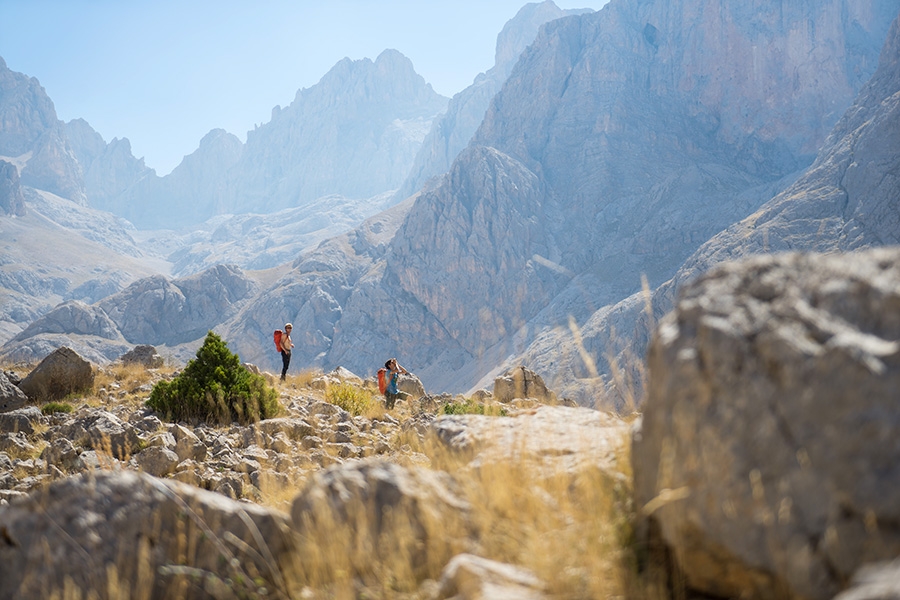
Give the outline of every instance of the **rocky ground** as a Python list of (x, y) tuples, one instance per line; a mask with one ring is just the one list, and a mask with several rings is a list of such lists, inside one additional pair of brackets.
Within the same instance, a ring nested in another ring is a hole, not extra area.
[[(400, 383), (413, 394), (389, 411), (378, 401), (352, 413), (336, 404), (330, 390), (344, 387), (380, 401), (374, 381), (364, 381), (342, 368), (328, 374), (300, 374), (280, 383), (267, 374), (280, 393), (280, 415), (252, 424), (167, 423), (144, 405), (155, 383), (175, 377), (172, 369), (115, 364), (94, 369), (93, 390), (55, 403), (29, 404), (0, 414), (0, 529), (3, 533), (1, 578), (16, 583), (0, 588), (0, 598), (39, 597), (74, 584), (83, 591), (110, 586), (109, 564), (118, 569), (115, 581), (141, 588), (129, 574), (141, 563), (163, 575), (150, 597), (254, 597), (265, 583), (276, 597), (340, 597), (350, 589), (355, 596), (428, 598), (456, 596), (460, 586), (497, 591), (508, 588), (536, 598), (551, 590), (622, 589), (622, 576), (606, 582), (589, 563), (598, 560), (615, 570), (625, 563), (613, 524), (626, 518), (628, 482), (626, 452), (629, 425), (621, 418), (558, 401), (536, 375), (521, 368), (498, 380), (494, 393), (483, 391), (474, 398), (427, 395), (413, 376)], [(259, 571), (259, 586), (248, 592), (204, 557), (222, 552), (219, 547), (185, 558), (183, 538), (164, 533), (179, 526), (166, 520), (186, 509), (203, 516), (201, 539), (239, 535), (256, 547), (259, 539), (238, 532), (249, 517), (269, 549), (283, 529), (296, 533), (266, 561), (246, 550), (235, 560), (249, 572)], [(581, 557), (566, 556), (596, 518), (594, 500), (605, 497), (604, 533), (590, 539), (612, 551), (579, 551)], [(172, 568), (211, 572), (227, 592), (186, 588)], [(63, 563), (40, 559), (42, 548), (71, 546), (104, 557), (83, 563), (69, 555)], [(563, 547), (551, 561), (528, 548), (551, 532)], [(161, 556), (146, 557), (125, 539), (147, 539)], [(22, 387), (28, 368), (4, 370), (3, 377)], [(362, 517), (352, 509), (358, 502), (378, 508)], [(116, 547), (116, 552), (90, 545), (99, 538)], [(570, 567), (562, 582), (552, 580), (562, 570), (555, 560)], [(54, 515), (61, 527), (45, 529), (47, 515)], [(275, 562), (278, 578), (264, 573)], [(372, 546), (391, 550), (379, 556)], [(443, 414), (470, 411), (486, 414)]]

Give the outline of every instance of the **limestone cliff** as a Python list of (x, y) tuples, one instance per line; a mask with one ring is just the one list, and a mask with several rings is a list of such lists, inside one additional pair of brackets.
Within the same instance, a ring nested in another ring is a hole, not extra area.
[(544, 23), (569, 15), (590, 12), (589, 9), (562, 10), (550, 0), (544, 2), (527, 4), (507, 23), (498, 35), (495, 54), (495, 65), (488, 71), (477, 76), (471, 85), (451, 99), (445, 114), (436, 119), (417, 154), (415, 161), (405, 181), (396, 194), (397, 199), (403, 199), (420, 189), (429, 178), (446, 173), (456, 157), (467, 145), (483, 119), (491, 100), (499, 91), (522, 52), (535, 40), (539, 29)]
[(81, 168), (65, 135), (63, 123), (57, 119), (55, 107), (38, 80), (10, 70), (0, 57), (0, 134), (0, 157), (4, 157), (17, 166), (23, 185), (44, 189), (84, 206), (86, 200)]
[[(900, 243), (899, 205), (900, 173), (900, 20), (895, 20), (882, 51), (878, 69), (831, 132), (813, 164), (792, 184), (753, 213), (714, 236), (685, 261), (674, 276), (645, 298), (638, 294), (593, 314), (581, 328), (582, 343), (589, 353), (598, 357), (601, 371), (608, 375), (611, 371), (606, 358), (615, 358), (623, 368), (630, 358), (641, 358), (648, 341), (651, 323), (674, 306), (677, 292), (683, 285), (719, 262), (757, 254), (792, 250), (830, 252), (840, 252)], [(526, 351), (527, 363), (543, 366), (547, 364), (545, 357), (551, 338), (539, 341)], [(572, 395), (582, 395), (585, 388), (576, 383), (567, 385)], [(572, 375), (585, 372), (575, 361), (568, 361)], [(647, 312), (644, 300), (652, 302), (652, 311)], [(555, 339), (556, 344), (570, 345), (571, 341)], [(615, 395), (622, 399), (621, 380)]]

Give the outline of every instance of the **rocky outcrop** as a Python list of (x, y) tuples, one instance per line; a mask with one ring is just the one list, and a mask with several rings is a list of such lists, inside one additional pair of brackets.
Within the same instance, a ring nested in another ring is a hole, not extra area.
[(549, 390), (540, 376), (525, 367), (520, 366), (510, 370), (502, 376), (495, 379), (492, 394), (492, 398), (498, 402), (507, 403), (515, 399), (521, 399), (532, 398), (544, 404), (556, 404), (556, 394)]
[(124, 338), (133, 344), (166, 344), (173, 345), (195, 340), (202, 337), (220, 322), (237, 311), (242, 303), (258, 291), (257, 284), (235, 267), (220, 265), (196, 275), (181, 279), (169, 280), (162, 276), (155, 276), (136, 282), (121, 292), (105, 299), (99, 303), (98, 308), (103, 310), (116, 325)]
[[(370, 459), (327, 469), (316, 474), (293, 502), (291, 513), (295, 528), (301, 537), (309, 541), (311, 553), (316, 553), (327, 542), (336, 543), (351, 554), (348, 561), (357, 574), (364, 575), (371, 562), (370, 551), (375, 547), (386, 556), (407, 556), (410, 567), (420, 579), (437, 576), (431, 570), (435, 564), (443, 564), (451, 558), (460, 541), (447, 538), (442, 532), (450, 530), (448, 520), (465, 521), (468, 504), (461, 496), (453, 479), (444, 473), (416, 467), (408, 468), (379, 459)], [(332, 536), (341, 531), (353, 532), (353, 540), (339, 541)], [(394, 535), (399, 531), (412, 533), (399, 538)]]
[(21, 189), (18, 171), (14, 164), (4, 161), (0, 161), (0, 212), (6, 215), (25, 216), (25, 200)]
[[(235, 502), (192, 486), (127, 471), (98, 471), (81, 476), (65, 479), (35, 493), (0, 512), (0, 525), (5, 543), (0, 546), (0, 578), (3, 582), (0, 599), (53, 597), (67, 590), (116, 590), (129, 596), (199, 598), (219, 597), (223, 591), (258, 594), (263, 587), (274, 597), (286, 598), (294, 582), (294, 548), (288, 516), (255, 505)], [(129, 540), (128, 544), (110, 543), (114, 540)], [(57, 550), (48, 556), (47, 547)]]
[(33, 401), (45, 401), (61, 399), (72, 393), (84, 392), (92, 387), (94, 380), (94, 374), (91, 364), (83, 359), (76, 353), (68, 347), (61, 347), (47, 356), (19, 383), (18, 387)]
[(500, 598), (524, 600), (540, 600), (547, 597), (544, 593), (546, 585), (542, 582), (530, 571), (507, 564), (487, 559), (471, 554), (458, 554), (447, 564), (440, 577), (438, 594), (434, 596), (435, 600), (470, 598)]
[(0, 412), (6, 412), (18, 409), (26, 405), (28, 401), (27, 397), (18, 386), (9, 380), (4, 372), (0, 372)]
[(536, 38), (539, 28), (545, 23), (569, 15), (590, 12), (589, 9), (578, 9), (562, 10), (551, 0), (527, 4), (503, 27), (497, 38), (494, 66), (486, 72), (479, 74), (471, 85), (450, 100), (446, 113), (436, 119), (417, 154), (415, 161), (405, 181), (396, 194), (396, 199), (404, 199), (419, 190), (428, 179), (447, 172), (458, 154), (466, 147), (482, 121), (492, 98), (498, 93), (520, 55)]
[(900, 494), (897, 439), (900, 419), (896, 398), (900, 377), (900, 250), (879, 249), (842, 255), (784, 254), (722, 264), (683, 289), (674, 312), (662, 321), (650, 347), (648, 397), (633, 448), (635, 503), (670, 553), (688, 586), (714, 596), (832, 598), (864, 563), (893, 559), (900, 551), (900, 534), (889, 524), (897, 521)]
[(149, 368), (158, 368), (164, 365), (164, 359), (158, 354), (156, 348), (150, 345), (139, 345), (121, 356), (119, 359), (123, 364), (137, 364)]
[(610, 414), (586, 408), (539, 405), (521, 410), (514, 419), (499, 418), (477, 415), (447, 415), (435, 419), (430, 431), (434, 439), (456, 456), (467, 457), (472, 466), (496, 464), (511, 460), (534, 467), (534, 474), (566, 473), (574, 477), (585, 470), (599, 469), (615, 480), (613, 473), (619, 469), (617, 439), (624, 437), (626, 429), (621, 419)]

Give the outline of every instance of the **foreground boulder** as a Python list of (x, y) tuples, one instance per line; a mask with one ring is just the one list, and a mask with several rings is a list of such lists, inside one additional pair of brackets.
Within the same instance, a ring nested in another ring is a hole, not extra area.
[(283, 598), (289, 595), (293, 582), (294, 548), (287, 515), (251, 504), (235, 502), (217, 494), (175, 482), (127, 471), (101, 471), (91, 474), (64, 479), (0, 509), (0, 600), (21, 600), (60, 597), (88, 597), (98, 591), (115, 590), (118, 597), (147, 598), (202, 598), (235, 597), (234, 590), (243, 590), (248, 598), (260, 596)]
[(347, 570), (365, 579), (374, 574), (373, 565), (380, 562), (382, 571), (398, 570), (412, 572), (415, 578), (434, 577), (452, 556), (464, 547), (463, 536), (453, 539), (464, 530), (464, 522), (469, 508), (452, 478), (445, 473), (418, 467), (406, 467), (380, 459), (369, 459), (329, 468), (315, 475), (294, 501), (291, 512), (295, 529), (308, 544), (304, 551), (303, 565), (308, 581), (326, 581), (339, 571)]
[(667, 548), (689, 587), (717, 597), (831, 599), (865, 563), (893, 559), (900, 551), (900, 407), (900, 249), (882, 249), (846, 255), (776, 255), (722, 265), (683, 289), (675, 310), (662, 321), (650, 346), (648, 395), (641, 429), (635, 435), (633, 452), (636, 504), (646, 518), (645, 525)]
[(82, 392), (93, 388), (94, 376), (91, 364), (80, 356), (73, 350), (67, 347), (61, 347), (51, 353), (39, 363), (37, 367), (22, 380), (19, 386), (28, 398), (34, 401), (49, 401), (61, 399), (72, 393)]

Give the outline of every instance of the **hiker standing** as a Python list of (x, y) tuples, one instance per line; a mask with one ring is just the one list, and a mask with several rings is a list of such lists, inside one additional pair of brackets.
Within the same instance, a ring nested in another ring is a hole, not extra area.
[(281, 381), (285, 381), (287, 372), (291, 358), (291, 350), (294, 346), (291, 339), (292, 323), (286, 323), (284, 327), (284, 332), (281, 338), (281, 353), (283, 364), (283, 368), (281, 374)]
[(397, 399), (408, 399), (410, 395), (404, 392), (398, 390), (397, 384), (400, 374), (409, 374), (407, 370), (400, 365), (394, 357), (385, 362), (385, 378), (387, 381), (384, 392), (386, 408), (392, 409)]

